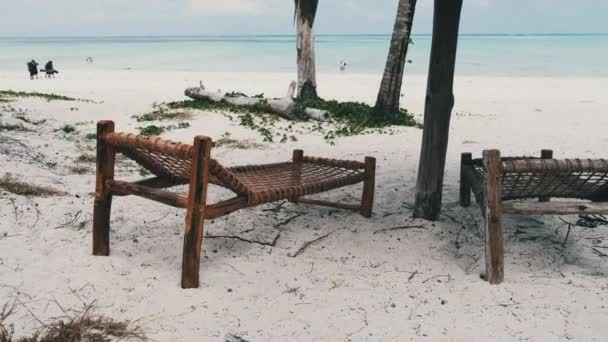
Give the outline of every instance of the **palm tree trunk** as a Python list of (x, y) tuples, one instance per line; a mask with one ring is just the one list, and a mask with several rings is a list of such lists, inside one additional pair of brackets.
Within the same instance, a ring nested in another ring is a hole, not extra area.
[(396, 18), (385, 68), (377, 98), (375, 108), (375, 112), (381, 114), (394, 114), (399, 112), (402, 81), (408, 46), (410, 41), (410, 36), (415, 10), (416, 0), (400, 0), (398, 6)]
[(414, 217), (434, 220), (438, 218), (441, 208), (443, 180), (448, 141), (451, 112), (454, 104), (453, 85), (460, 16), (463, 0), (435, 0), (433, 31), (424, 119), (424, 127), (418, 173), (414, 211)]
[(295, 0), (295, 11), (297, 31), (297, 72), (298, 76), (297, 89), (297, 98), (317, 98), (316, 81), (315, 60), (314, 41), (313, 26), (318, 4), (318, 0)]

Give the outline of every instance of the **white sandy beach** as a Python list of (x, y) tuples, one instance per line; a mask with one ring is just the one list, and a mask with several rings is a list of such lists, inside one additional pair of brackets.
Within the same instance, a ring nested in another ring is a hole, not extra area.
[[(503, 155), (537, 155), (547, 147), (558, 157), (608, 157), (606, 78), (456, 77), (454, 109), (446, 170), (443, 217), (437, 222), (410, 220), (422, 130), (415, 128), (393, 128), (394, 134), (370, 134), (337, 139), (334, 147), (317, 135), (297, 135), (298, 142), (264, 144), (258, 133), (243, 127), (219, 113), (194, 111), (189, 128), (170, 131), (162, 137), (188, 143), (199, 133), (218, 139), (227, 131), (235, 140), (254, 139), (264, 147), (244, 150), (221, 147), (213, 151), (214, 157), (227, 165), (288, 161), (294, 148), (302, 148), (308, 155), (361, 160), (368, 154), (377, 158), (376, 201), (371, 220), (350, 212), (287, 203), (275, 211), (276, 203), (240, 211), (204, 225), (208, 235), (235, 235), (268, 243), (280, 234), (275, 248), (220, 238), (204, 240), (200, 289), (182, 290), (179, 285), (185, 212), (137, 197), (115, 198), (113, 206), (110, 257), (91, 256), (91, 223), (95, 174), (71, 174), (68, 167), (93, 144), (82, 137), (95, 131), (96, 120), (114, 119), (118, 131), (134, 132), (139, 125), (130, 115), (150, 111), (154, 102), (182, 100), (184, 88), (203, 82), (210, 88), (280, 97), (295, 74), (247, 73), (79, 70), (74, 72), (64, 71), (55, 79), (29, 80), (24, 72), (0, 71), (0, 90), (36, 91), (89, 99), (97, 103), (20, 99), (0, 106), (0, 123), (20, 123), (8, 107), (24, 109), (26, 118), (47, 121), (31, 128), (34, 132), (0, 132), (0, 178), (6, 174), (41, 185), (51, 186), (68, 193), (64, 196), (45, 198), (19, 196), (0, 190), (0, 305), (17, 297), (41, 319), (60, 314), (52, 299), (66, 306), (79, 306), (79, 298), (97, 301), (101, 311), (116, 318), (137, 320), (154, 341), (225, 341), (231, 334), (250, 342), (269, 341), (604, 341), (608, 335), (608, 257), (592, 250), (608, 253), (608, 227), (574, 228), (563, 247), (566, 225), (554, 216), (506, 218), (505, 284), (493, 287), (479, 277), (484, 268), (484, 243), (478, 228), (481, 219), (477, 205), (465, 209), (458, 206), (460, 152), (472, 152), (477, 158), (485, 148), (499, 148)], [(378, 74), (318, 74), (319, 93), (322, 97), (374, 103), (379, 83)], [(422, 120), (427, 78), (405, 75), (402, 105)], [(24, 310), (14, 321), (18, 333), (31, 332), (38, 322)], [(355, 185), (323, 195), (338, 200), (354, 200), (361, 192)], [(294, 259), (288, 255), (307, 241), (341, 228)], [(119, 169), (117, 178), (139, 179), (137, 169)], [(378, 231), (406, 224), (420, 224), (421, 229)], [(79, 130), (67, 138), (59, 129), (69, 123)], [(576, 216), (562, 218), (575, 223)], [(211, 196), (222, 193), (213, 188)]]

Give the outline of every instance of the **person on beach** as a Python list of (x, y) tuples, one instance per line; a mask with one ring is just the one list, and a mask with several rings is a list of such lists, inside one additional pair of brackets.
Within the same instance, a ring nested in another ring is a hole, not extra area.
[(43, 72), (45, 72), (45, 77), (56, 77), (54, 76), (56, 73), (60, 73), (58, 71), (54, 69), (53, 63), (52, 61), (48, 61), (45, 65), (45, 68), (40, 70)]
[(30, 75), (30, 79), (34, 79), (34, 77), (38, 78), (38, 63), (34, 60), (29, 61), (31, 62), (26, 63)]
[(92, 56), (91, 58), (90, 56), (86, 58), (87, 65), (88, 64), (92, 64), (93, 62)]
[(345, 72), (348, 65), (347, 61), (345, 60), (341, 60), (339, 63), (339, 69), (341, 72)]

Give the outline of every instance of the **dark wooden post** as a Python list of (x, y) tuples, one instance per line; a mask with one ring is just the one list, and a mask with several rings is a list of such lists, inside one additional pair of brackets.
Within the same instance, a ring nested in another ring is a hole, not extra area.
[(301, 162), (303, 158), (303, 150), (297, 149), (295, 149), (294, 151), (293, 149), (292, 160), (294, 163)]
[[(553, 159), (553, 151), (548, 149), (545, 149), (541, 150), (541, 159)], [(539, 199), (540, 202), (548, 202), (550, 201), (550, 197), (544, 196), (539, 197)]]
[(542, 149), (544, 150), (541, 150), (541, 159), (552, 159), (553, 157), (553, 150), (546, 149)]
[(212, 142), (210, 138), (203, 136), (198, 136), (194, 138), (192, 164), (192, 168), (189, 191), (184, 239), (182, 270), (182, 277), (181, 284), (182, 288), (197, 288), (199, 284), (200, 256), (202, 247), (203, 235), (203, 229), (206, 207), (206, 200), (209, 177), (208, 173), (209, 169), (209, 159)]
[(504, 279), (504, 233), (502, 223), (502, 200), (501, 196), (502, 184), (502, 164), (499, 150), (485, 150), (483, 154), (484, 182), (484, 216), (485, 234), (486, 276), (488, 281), (492, 284), (500, 284)]
[(470, 166), (472, 159), (472, 153), (461, 153), (460, 180), (460, 198), (459, 202), (460, 206), (465, 207), (470, 206), (471, 196), (471, 185), (465, 174), (465, 169)]
[(441, 208), (443, 180), (448, 142), (450, 117), (454, 102), (453, 89), (453, 83), (459, 24), (462, 0), (434, 0), (434, 15), (433, 32), (424, 119), (424, 126), (416, 190), (416, 196), (414, 208), (414, 217), (434, 220), (438, 218)]
[(360, 213), (365, 217), (369, 218), (372, 214), (374, 198), (375, 180), (376, 159), (372, 157), (365, 157), (365, 162), (364, 166), (365, 178), (363, 185), (362, 203)]
[(104, 134), (114, 132), (114, 122), (110, 121), (100, 121), (97, 125), (97, 132), (96, 138), (97, 142), (96, 161), (96, 182), (94, 203), (93, 224), (93, 255), (102, 256), (106, 256), (110, 254), (109, 237), (111, 208), (112, 198), (112, 194), (106, 183), (109, 180), (114, 180), (114, 174), (115, 152), (113, 147), (105, 143), (104, 138)]

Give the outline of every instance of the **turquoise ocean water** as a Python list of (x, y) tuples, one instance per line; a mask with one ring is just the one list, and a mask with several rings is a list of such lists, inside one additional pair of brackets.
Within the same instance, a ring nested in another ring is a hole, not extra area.
[[(35, 58), (42, 66), (50, 58), (59, 70), (84, 68), (150, 70), (291, 72), (295, 71), (295, 41), (293, 35), (244, 35), (240, 36), (182, 36), (160, 37), (68, 37), (36, 38), (0, 37), (0, 70), (26, 70), (25, 62)], [(545, 35), (539, 34), (500, 35), (460, 35), (457, 59), (457, 73), (461, 75), (524, 76), (564, 76), (599, 77), (608, 76), (608, 34)], [(390, 35), (316, 35), (317, 70), (323, 72), (337, 71), (339, 60), (346, 60), (349, 64), (348, 71), (358, 73), (377, 73), (382, 72), (388, 48)], [(423, 74), (427, 71), (431, 40), (431, 35), (415, 35), (407, 57), (412, 61), (405, 71), (412, 74)], [(85, 64), (86, 56), (90, 56), (95, 60), (92, 66)]]

